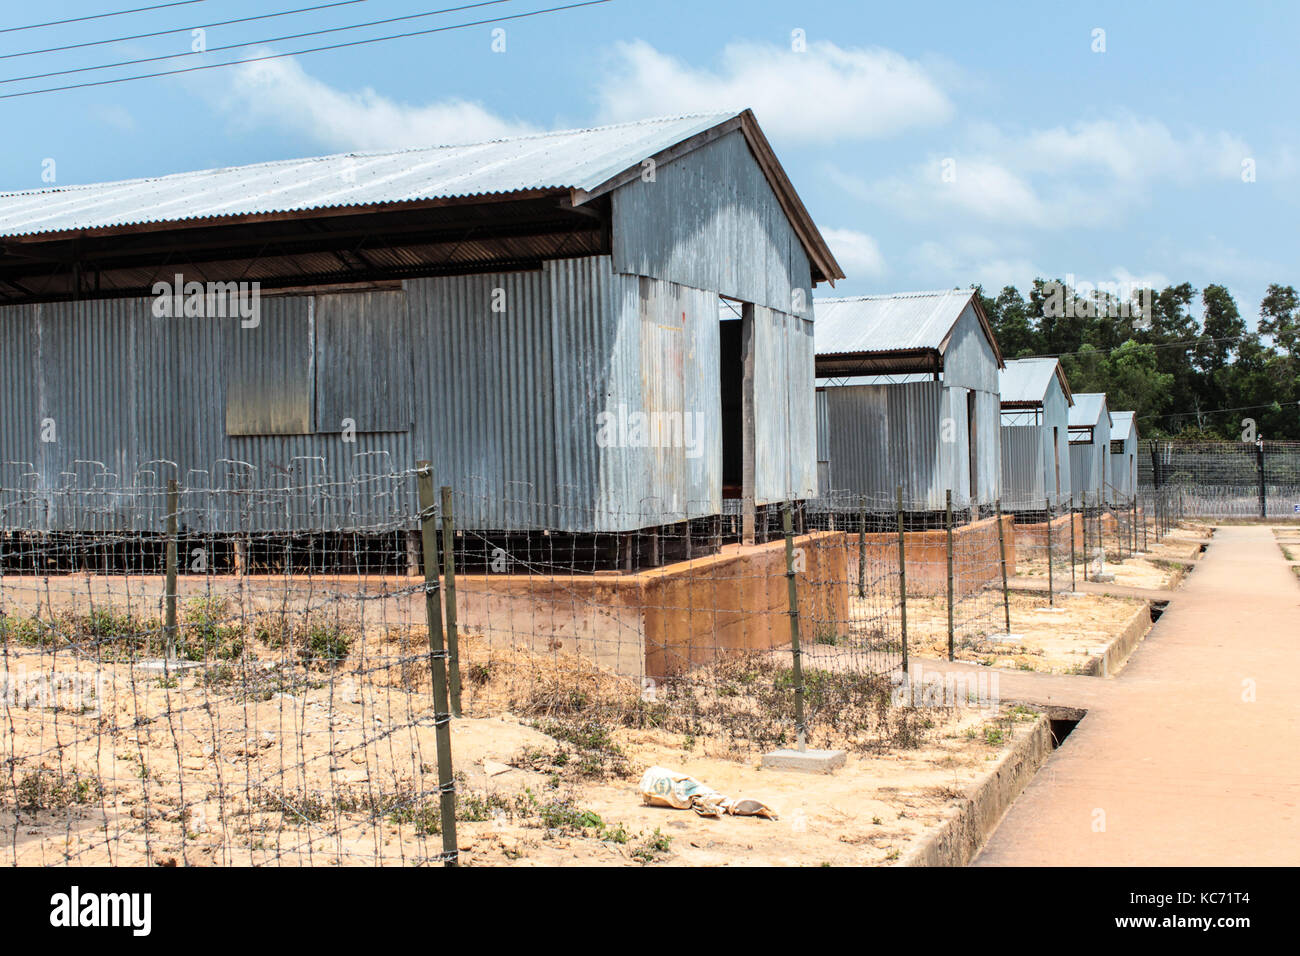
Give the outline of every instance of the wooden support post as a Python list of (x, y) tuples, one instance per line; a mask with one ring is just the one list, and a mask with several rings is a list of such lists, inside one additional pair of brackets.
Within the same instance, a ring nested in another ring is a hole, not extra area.
[(461, 686), (458, 647), (456, 580), (453, 500), (452, 489), (448, 486), (442, 486), (441, 493), (444, 596), (448, 658), (450, 709), (454, 717), (461, 717)]
[(783, 528), (785, 540), (785, 555), (790, 627), (790, 640), (792, 649), (795, 717), (798, 751), (806, 751), (805, 691), (802, 671), (797, 584), (794, 563), (794, 537), (791, 507), (788, 502), (783, 509)]
[(858, 547), (858, 577), (857, 588), (859, 597), (865, 597), (865, 579), (866, 545), (865, 529), (866, 515), (866, 497), (860, 497)]
[(1052, 512), (1050, 498), (1045, 503), (1046, 507), (1047, 521), (1047, 530), (1046, 545), (1048, 564), (1049, 594), (1049, 605), (1054, 606), (1054, 583), (1053, 568), (1052, 525)]
[(1075, 567), (1076, 557), (1076, 546), (1075, 523), (1073, 519), (1074, 506), (1073, 503), (1073, 493), (1071, 493), (1069, 513), (1070, 525), (1071, 576), (1071, 592), (1077, 591), (1077, 583)]
[(177, 480), (171, 477), (167, 483), (165, 564), (166, 574), (165, 599), (165, 625), (166, 647), (165, 657), (167, 661), (174, 661), (176, 657), (177, 631), (177, 560), (178, 508), (179, 504)]
[(455, 812), (456, 796), (451, 754), (450, 721), (442, 614), (438, 573), (436, 510), (431, 462), (421, 460), (417, 465), (417, 474), (425, 584), (425, 612), (429, 643), (438, 773), (440, 794), (441, 823), (444, 866), (450, 867), (458, 865)]
[(903, 516), (903, 497), (902, 486), (898, 485), (896, 491), (896, 514), (899, 550), (900, 592), (901, 640), (902, 670), (906, 675), (909, 669), (908, 648), (906, 584), (905, 539)]
[(420, 532), (408, 530), (405, 534), (407, 576), (416, 577), (420, 575)]
[(1004, 530), (1003, 525), (1003, 516), (1000, 497), (995, 503), (999, 545), (1002, 587), (1004, 600), (1004, 610), (1006, 629), (1009, 635), (1011, 631), (1011, 626), (1009, 606), (1009, 592)]
[(1086, 491), (1081, 492), (1081, 520), (1082, 544), (1082, 553), (1084, 557), (1084, 573), (1085, 583), (1088, 579), (1088, 564), (1089, 560), (1088, 539), (1087, 498)]
[(952, 496), (950, 488), (946, 492), (945, 521), (946, 535), (947, 607), (947, 630), (948, 658), (951, 662), (955, 657), (954, 608), (955, 599), (954, 588), (954, 575), (953, 571), (954, 555)]

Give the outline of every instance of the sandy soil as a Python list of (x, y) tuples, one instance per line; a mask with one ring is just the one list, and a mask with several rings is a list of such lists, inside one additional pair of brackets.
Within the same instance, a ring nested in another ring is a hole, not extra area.
[[(1194, 561), (1200, 557), (1201, 540), (1210, 536), (1214, 530), (1210, 526), (1188, 523), (1174, 529), (1157, 544), (1153, 536), (1149, 536), (1147, 550), (1121, 559), (1119, 554), (1108, 549), (1105, 572), (1115, 574), (1115, 584), (1158, 590), (1172, 589), (1178, 585), (1185, 573), (1184, 563)], [(1017, 554), (1016, 571), (1017, 576), (1042, 578), (1045, 582), (1048, 577), (1047, 564), (1041, 548), (1023, 555)], [(1067, 554), (1062, 551), (1053, 569), (1057, 590), (1069, 590), (1070, 572)], [(1083, 556), (1080, 552), (1075, 569), (1076, 580), (1083, 580), (1084, 572)]]
[[(1012, 640), (1004, 639), (1005, 625), (1001, 601), (963, 628), (956, 623), (955, 659), (997, 667), (1053, 673), (1076, 673), (1093, 657), (1098, 656), (1118, 636), (1140, 606), (1141, 601), (1090, 594), (1067, 596), (1058, 594), (1052, 607), (1046, 595), (1010, 594)], [(913, 656), (947, 658), (947, 609), (943, 599), (908, 599), (909, 642)]]
[[(3, 646), (5, 673), (30, 682), (58, 674), (63, 688), (42, 699), (4, 698), (0, 784), (0, 861), (25, 865), (355, 865), (432, 863), (441, 850), (435, 734), (424, 662), (371, 643), (333, 670), (311, 669), (264, 652), (164, 679), (133, 664), (80, 659), (72, 651), (28, 648), (11, 641)], [(495, 675), (465, 690), (476, 715), (453, 721), (453, 752), (459, 787), (458, 844), (466, 864), (889, 864), (956, 809), (965, 791), (985, 777), (1033, 716), (1006, 708), (913, 710), (917, 746), (855, 748), (846, 767), (831, 777), (759, 770), (760, 750), (729, 740), (621, 726), (604, 739), (580, 722), (536, 714), (525, 719), (498, 709), (532, 694), (556, 701), (559, 684), (593, 702), (627, 693), (621, 679), (551, 666), (548, 686), (543, 662), (507, 669), (468, 647), (468, 665)], [(701, 818), (691, 812), (643, 807), (636, 783), (652, 764), (688, 772), (727, 795), (756, 798), (776, 810), (781, 819)], [(73, 675), (100, 679), (93, 697), (66, 697)]]

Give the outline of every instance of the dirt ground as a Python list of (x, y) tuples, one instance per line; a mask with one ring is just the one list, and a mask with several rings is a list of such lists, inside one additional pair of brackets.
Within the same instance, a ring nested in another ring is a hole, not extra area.
[[(258, 649), (235, 662), (212, 664), (165, 677), (128, 662), (86, 659), (74, 649), (32, 648), (11, 640), (3, 645), (4, 672), (53, 689), (43, 698), (15, 696), (12, 686), (3, 702), (4, 741), (0, 769), (0, 860), (21, 865), (355, 865), (436, 863), (442, 848), (434, 722), (424, 661), (369, 642), (334, 669), (309, 668)], [(462, 862), (473, 865), (749, 865), (890, 864), (957, 809), (966, 791), (987, 776), (1035, 716), (1022, 708), (906, 708), (904, 741), (852, 747), (847, 766), (830, 777), (758, 769), (762, 748), (726, 737), (592, 722), (571, 712), (573, 694), (596, 706), (636, 690), (620, 679), (546, 661), (505, 660), (498, 651), (466, 647), (466, 693), (476, 715), (452, 721), (452, 748), (458, 783), (458, 841)], [(637, 783), (654, 764), (685, 772), (729, 796), (758, 799), (777, 812), (779, 820), (725, 816), (719, 819), (642, 805)], [(511, 714), (502, 708), (542, 697), (554, 704), (554, 713)], [(79, 677), (95, 687), (74, 701), (66, 695)]]
[[(1176, 588), (1186, 572), (1185, 564), (1199, 558), (1202, 540), (1211, 536), (1214, 530), (1209, 526), (1188, 522), (1162, 537), (1159, 543), (1149, 534), (1145, 552), (1122, 556), (1108, 545), (1105, 571), (1115, 575), (1115, 584), (1157, 590), (1164, 590)], [(1016, 575), (1047, 580), (1049, 571), (1041, 548), (1017, 554)], [(1061, 552), (1053, 569), (1057, 587), (1069, 588), (1068, 542), (1065, 551)], [(1084, 556), (1080, 551), (1075, 569), (1076, 580), (1084, 580)]]
[[(960, 614), (955, 617), (955, 659), (992, 667), (1052, 673), (1077, 673), (1121, 634), (1124, 628), (1144, 602), (1092, 594), (1057, 595), (1054, 607), (1046, 595), (1011, 593), (1010, 600), (1012, 639), (1004, 639), (1005, 622), (1000, 593), (989, 595), (990, 607), (980, 607), (980, 615), (964, 622)], [(943, 598), (908, 598), (909, 647), (913, 656), (947, 658), (947, 608)]]

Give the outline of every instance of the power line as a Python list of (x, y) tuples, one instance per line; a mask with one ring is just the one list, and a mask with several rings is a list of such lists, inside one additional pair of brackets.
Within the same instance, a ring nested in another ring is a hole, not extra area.
[(1203, 415), (1218, 414), (1252, 410), (1264, 408), (1269, 409), (1276, 407), (1282, 408), (1295, 405), (1300, 407), (1300, 401), (1289, 401), (1287, 402), (1277, 402), (1232, 408), (1202, 409), (1189, 412), (1177, 412), (1160, 415), (1147, 415), (1139, 416), (1139, 420), (1159, 420), (1183, 417), (1197, 417)]
[(67, 85), (42, 89), (0, 94), (0, 100), (56, 92), (109, 85), (137, 80), (162, 77), (314, 53), (354, 47), (393, 40), (429, 35), (454, 30), (490, 24), (514, 21), (545, 14), (608, 3), (612, 0), (585, 0), (579, 2), (517, 14), (380, 37), (356, 40), (300, 50), (178, 69)]
[(103, 64), (0, 79), (0, 85), (53, 77), (69, 75), (185, 57), (196, 56), (246, 47), (282, 42), (360, 29), (505, 3), (511, 0), (482, 0), (478, 2), (436, 10), (376, 20), (358, 24), (302, 32), (294, 34), (228, 44), (196, 51), (192, 50), (179, 53), (154, 56)]
[(130, 14), (199, 3), (206, 0), (174, 0), (171, 2), (155, 5), (60, 20), (15, 27), (0, 28), (0, 33), (8, 33), (108, 18)]
[(268, 19), (366, 2), (369, 0), (336, 0), (333, 2), (284, 11), (212, 22), (177, 28), (64, 45), (35, 50), (4, 54), (0, 54), (0, 60), (17, 58), (89, 47), (152, 38), (199, 29), (204, 29)]
[[(1203, 343), (1232, 342), (1240, 340), (1260, 333), (1248, 331), (1237, 335), (1217, 337), (1202, 336), (1194, 339), (1162, 343), (1149, 342), (1145, 343), (1139, 342), (1135, 339), (1128, 339), (1141, 347), (1150, 347), (1155, 349), (1168, 348), (1190, 348)], [(1059, 353), (1041, 353), (1023, 356), (1020, 358), (1053, 358), (1074, 357), (1087, 354), (1104, 355), (1112, 354), (1124, 346), (1123, 345), (1108, 349), (1093, 348)]]

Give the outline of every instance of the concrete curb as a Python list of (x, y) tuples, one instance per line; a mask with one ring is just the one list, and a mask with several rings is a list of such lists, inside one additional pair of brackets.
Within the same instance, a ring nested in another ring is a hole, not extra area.
[(964, 866), (974, 859), (1010, 807), (1052, 752), (1050, 722), (1044, 714), (997, 764), (993, 772), (969, 794), (957, 811), (932, 836), (905, 856), (895, 865), (909, 867), (948, 866)]
[(1078, 672), (1081, 676), (1108, 677), (1114, 676), (1123, 668), (1132, 652), (1150, 630), (1152, 625), (1150, 605), (1144, 603), (1143, 607), (1138, 608), (1125, 625), (1119, 636), (1110, 642), (1102, 654), (1092, 657)]

